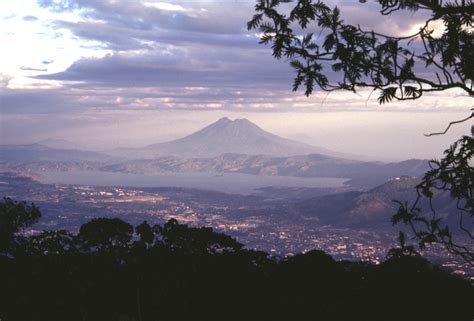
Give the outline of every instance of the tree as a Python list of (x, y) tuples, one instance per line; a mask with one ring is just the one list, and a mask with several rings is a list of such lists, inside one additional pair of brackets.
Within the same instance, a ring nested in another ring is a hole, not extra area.
[[(450, 253), (460, 256), (469, 264), (474, 266), (474, 250), (471, 245), (474, 238), (473, 230), (474, 210), (474, 169), (472, 165), (474, 153), (474, 126), (472, 136), (465, 136), (460, 139), (444, 152), (446, 156), (442, 159), (429, 161), (431, 169), (424, 175), (422, 180), (416, 187), (417, 197), (413, 204), (399, 202), (399, 210), (392, 218), (393, 225), (402, 222), (410, 227), (411, 231), (419, 242), (420, 249), (424, 249), (427, 244), (436, 243), (443, 244)], [(459, 217), (457, 226), (450, 224), (438, 214), (433, 204), (434, 195), (444, 192), (449, 193), (456, 203), (456, 207), (459, 212)], [(421, 215), (419, 204), (422, 199), (427, 199), (430, 207), (430, 216)], [(405, 234), (400, 234), (401, 248), (408, 249), (404, 243)], [(458, 235), (472, 241), (468, 242), (460, 241)]]
[(155, 235), (152, 228), (147, 222), (148, 221), (145, 221), (139, 225), (135, 227), (135, 231), (138, 236), (141, 243), (146, 245), (149, 246), (153, 243), (155, 239)]
[[(369, 88), (379, 92), (378, 102), (382, 104), (397, 100), (419, 99), (424, 93), (456, 88), (470, 97), (474, 96), (474, 2), (470, 0), (379, 0), (381, 15), (389, 15), (396, 11), (425, 11), (429, 16), (416, 33), (407, 36), (387, 35), (345, 23), (337, 7), (331, 8), (319, 0), (298, 0), (293, 8), (284, 8), (288, 1), (272, 0), (258, 0), (255, 9), (255, 14), (248, 23), (248, 28), (261, 30), (260, 44), (271, 44), (275, 59), (287, 58), (296, 72), (293, 85), (293, 92), (304, 86), (306, 96), (310, 96), (316, 86), (325, 91), (346, 90), (355, 92), (361, 88)], [(448, 251), (461, 257), (474, 266), (474, 251), (472, 247), (474, 214), (473, 188), (474, 172), (472, 167), (474, 126), (471, 137), (464, 136), (445, 151), (444, 159), (430, 161), (431, 170), (426, 173), (416, 189), (418, 197), (414, 204), (400, 203), (399, 212), (392, 217), (392, 224), (402, 222), (409, 226), (421, 250), (429, 243), (442, 243)], [(436, 213), (432, 202), (434, 194), (448, 192), (456, 202), (459, 213), (457, 231), (465, 234), (469, 244), (455, 239), (452, 226)], [(406, 243), (405, 233), (400, 233), (401, 249), (389, 252), (392, 257), (414, 253), (414, 248)], [(424, 216), (418, 208), (421, 198), (427, 198), (430, 207), (431, 217)], [(443, 134), (454, 124), (467, 121), (474, 117), (474, 109), (469, 116), (459, 121), (451, 122), (444, 132), (427, 135)], [(436, 33), (433, 24), (441, 21), (444, 27), (441, 33)], [(331, 71), (335, 76), (328, 76)]]
[(0, 252), (8, 250), (14, 241), (16, 234), (25, 228), (37, 222), (41, 215), (39, 209), (33, 204), (29, 205), (25, 202), (16, 202), (9, 198), (4, 198), (2, 202), (0, 202)]
[(164, 245), (174, 250), (180, 251), (184, 253), (193, 254), (210, 254), (238, 251), (244, 246), (231, 237), (222, 233), (217, 233), (212, 230), (212, 228), (204, 227), (197, 228), (193, 227), (189, 227), (185, 224), (179, 224), (176, 219), (170, 219), (163, 227), (159, 226), (157, 228), (157, 232), (160, 236)]
[(100, 249), (104, 249), (119, 246), (123, 246), (130, 242), (133, 234), (133, 226), (117, 218), (112, 219), (108, 218), (96, 218), (82, 225), (79, 232), (78, 237), (83, 240), (83, 244), (89, 247), (96, 247)]
[[(347, 24), (341, 19), (340, 10), (336, 7), (332, 9), (322, 1), (298, 0), (293, 9), (286, 13), (280, 4), (292, 1), (268, 0), (258, 0), (255, 7), (256, 13), (248, 23), (248, 29), (259, 29), (262, 33), (259, 43), (271, 45), (275, 59), (287, 58), (291, 60), (290, 64), (296, 71), (293, 87), (294, 92), (302, 85), (306, 87), (305, 95), (311, 95), (315, 86), (327, 91), (332, 91), (341, 89), (355, 91), (359, 88), (370, 88), (380, 91), (379, 102), (386, 103), (394, 99), (403, 100), (420, 98), (424, 92), (440, 91), (453, 88), (461, 89), (470, 96), (474, 95), (472, 84), (474, 77), (474, 39), (473, 24), (474, 4), (471, 0), (453, 1), (379, 0), (382, 15), (389, 15), (397, 10), (426, 11), (431, 15), (415, 34), (404, 36), (385, 35), (377, 32), (364, 30), (359, 26)], [(443, 33), (437, 37), (432, 26), (435, 21), (442, 21), (444, 25)], [(310, 29), (319, 29), (324, 41), (312, 32), (304, 31)], [(328, 77), (329, 70), (335, 72), (338, 77), (335, 81)]]
[(57, 231), (43, 231), (41, 234), (32, 236), (29, 238), (29, 242), (26, 244), (27, 248), (27, 252), (30, 254), (43, 255), (65, 255), (66, 253), (75, 251), (77, 246), (75, 236), (71, 233), (65, 230), (61, 230)]

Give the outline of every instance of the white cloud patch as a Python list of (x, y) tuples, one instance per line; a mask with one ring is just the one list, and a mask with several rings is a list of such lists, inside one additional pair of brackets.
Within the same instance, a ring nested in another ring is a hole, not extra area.
[(4, 88), (8, 87), (8, 86), (10, 82), (13, 77), (10, 75), (8, 75), (0, 73), (0, 88)]
[(182, 12), (189, 11), (180, 5), (164, 2), (144, 2), (144, 5), (147, 7), (155, 8), (159, 10), (170, 11), (178, 12)]

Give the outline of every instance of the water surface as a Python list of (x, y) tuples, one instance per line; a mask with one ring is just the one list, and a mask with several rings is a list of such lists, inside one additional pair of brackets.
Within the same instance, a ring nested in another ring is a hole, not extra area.
[(133, 174), (113, 172), (95, 171), (44, 171), (40, 180), (42, 183), (111, 186), (148, 187), (176, 187), (193, 188), (220, 191), (228, 193), (249, 194), (253, 193), (256, 189), (264, 187), (311, 187), (315, 188), (332, 187), (341, 187), (347, 179), (339, 178), (315, 177), (308, 178), (281, 176), (260, 176), (248, 174), (234, 173), (226, 173), (222, 174), (210, 173), (171, 173), (149, 174)]

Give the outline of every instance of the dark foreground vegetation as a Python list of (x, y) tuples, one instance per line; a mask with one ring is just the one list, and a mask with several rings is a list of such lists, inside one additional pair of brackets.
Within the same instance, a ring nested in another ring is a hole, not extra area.
[(283, 259), (269, 257), (267, 253), (245, 249), (237, 241), (226, 235), (214, 232), (209, 228), (192, 228), (172, 220), (161, 226), (150, 226), (145, 222), (135, 228), (120, 219), (95, 219), (81, 226), (79, 233), (73, 234), (66, 231), (47, 231), (35, 236), (20, 234), (21, 230), (39, 219), (40, 213), (36, 206), (5, 199), (0, 204), (0, 317), (1, 321), (20, 320), (242, 320), (330, 320), (334, 319), (351, 320), (473, 320), (473, 287), (468, 281), (430, 264), (423, 258), (405, 255), (400, 251), (392, 251), (384, 263), (377, 265), (360, 262), (335, 261), (331, 256), (316, 250)]

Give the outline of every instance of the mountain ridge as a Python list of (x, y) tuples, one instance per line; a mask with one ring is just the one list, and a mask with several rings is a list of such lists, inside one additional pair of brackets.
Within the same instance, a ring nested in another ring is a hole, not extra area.
[(72, 150), (76, 150), (87, 151), (87, 148), (84, 147), (70, 141), (64, 139), (56, 138), (49, 138), (42, 140), (35, 143), (37, 144), (48, 147), (53, 149)]
[(72, 148), (54, 148), (37, 143), (32, 144), (16, 145), (0, 145), (0, 161), (69, 161), (73, 160), (94, 161), (102, 161), (110, 159), (111, 156), (92, 151), (80, 150)]

